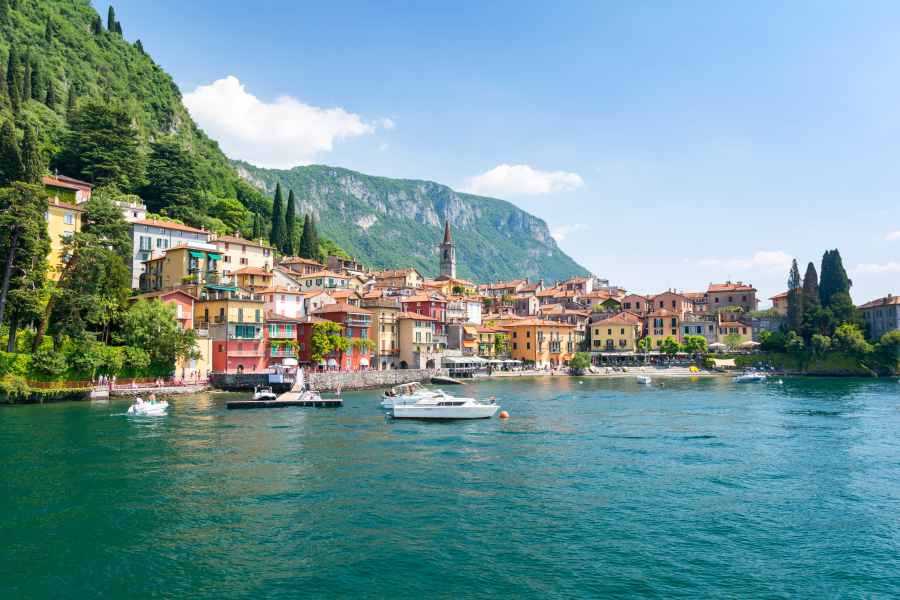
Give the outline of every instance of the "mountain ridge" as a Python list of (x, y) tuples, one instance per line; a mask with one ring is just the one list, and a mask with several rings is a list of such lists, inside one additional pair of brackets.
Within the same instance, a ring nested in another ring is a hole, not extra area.
[(401, 179), (365, 174), (346, 168), (327, 165), (298, 166), (291, 169), (265, 169), (240, 160), (232, 160), (232, 164), (243, 179), (270, 196), (278, 183), (296, 193), (299, 213), (313, 213), (321, 231), (351, 254), (376, 268), (417, 267), (424, 275), (436, 275), (438, 271), (437, 247), (440, 242), (444, 219), (450, 220), (456, 246), (459, 276), (483, 281), (520, 277), (553, 280), (588, 272), (559, 248), (544, 221), (505, 200), (459, 192), (441, 183), (419, 179)]

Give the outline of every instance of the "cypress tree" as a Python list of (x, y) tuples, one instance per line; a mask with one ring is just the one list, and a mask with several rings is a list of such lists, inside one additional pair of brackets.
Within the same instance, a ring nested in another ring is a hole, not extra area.
[(285, 221), (285, 230), (283, 252), (286, 256), (293, 256), (296, 250), (294, 243), (295, 233), (295, 222), (296, 202), (293, 190), (289, 190)]
[(21, 90), (18, 68), (19, 61), (15, 46), (11, 46), (8, 55), (6, 75), (7, 77), (7, 86), (11, 104), (14, 111), (18, 110)]
[(30, 57), (26, 57), (24, 63), (24, 75), (22, 81), (22, 85), (21, 102), (26, 102), (32, 98), (32, 67)]
[(108, 9), (107, 22), (107, 30), (110, 32), (115, 33), (116, 29), (116, 23), (115, 12), (114, 8), (111, 4)]
[(48, 16), (46, 21), (45, 28), (45, 32), (44, 36), (46, 42), (51, 43), (53, 36), (53, 28), (52, 17)]
[(310, 245), (309, 243), (312, 238), (310, 216), (308, 213), (304, 218), (299, 248), (299, 255), (304, 258), (311, 258)]
[(140, 39), (137, 39), (134, 44), (135, 48), (142, 54), (146, 54), (144, 48)]
[(55, 110), (56, 100), (55, 92), (55, 88), (54, 84), (52, 80), (47, 80), (47, 87), (45, 99), (45, 105), (50, 108)]
[(33, 61), (31, 68), (31, 99), (39, 101), (43, 100), (44, 96), (42, 85), (41, 69), (39, 61)]
[(14, 128), (11, 121), (6, 121), (0, 131), (0, 186), (9, 185), (11, 182), (21, 180), (23, 175), (23, 168), (22, 159)]
[(71, 121), (75, 115), (75, 113), (77, 106), (77, 92), (74, 83), (69, 85), (68, 92), (66, 107), (66, 113), (67, 119)]
[(253, 214), (252, 235), (252, 240), (258, 241), (262, 237), (260, 217), (259, 213), (255, 211)]
[(818, 275), (813, 262), (809, 262), (803, 278), (803, 301), (805, 311), (820, 306)]
[(825, 252), (822, 259), (821, 270), (821, 276), (819, 286), (819, 294), (822, 307), (827, 308), (832, 304), (835, 294), (849, 294), (850, 288), (852, 284), (843, 266), (840, 254), (836, 248)]
[(22, 173), (22, 180), (28, 183), (40, 183), (45, 170), (45, 165), (41, 155), (35, 135), (32, 127), (26, 125), (21, 151), (23, 168)]
[(97, 35), (101, 33), (103, 28), (102, 23), (100, 16), (95, 14), (91, 24), (91, 30), (92, 34)]
[(788, 299), (787, 326), (789, 331), (799, 332), (802, 327), (803, 307), (802, 284), (796, 259), (793, 260), (788, 280)]
[(277, 249), (281, 249), (283, 244), (283, 215), (284, 213), (282, 193), (280, 183), (277, 183), (276, 188), (273, 205), (272, 223), (272, 227), (269, 235), (269, 239), (271, 246)]

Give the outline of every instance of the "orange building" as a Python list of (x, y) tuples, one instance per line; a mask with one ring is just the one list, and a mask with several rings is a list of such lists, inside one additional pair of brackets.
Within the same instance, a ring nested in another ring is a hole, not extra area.
[(538, 368), (562, 366), (572, 358), (577, 349), (575, 326), (568, 324), (533, 318), (504, 321), (502, 328), (509, 332), (509, 350), (511, 358), (531, 364)]

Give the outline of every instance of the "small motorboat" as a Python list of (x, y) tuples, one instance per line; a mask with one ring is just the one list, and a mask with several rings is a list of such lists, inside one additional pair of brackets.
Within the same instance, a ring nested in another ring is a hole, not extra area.
[(736, 376), (732, 378), (732, 382), (737, 383), (759, 383), (767, 381), (767, 375), (760, 372), (756, 372), (750, 371)]
[(139, 396), (129, 408), (127, 412), (128, 415), (137, 416), (164, 416), (169, 406), (168, 401), (158, 401), (154, 400), (148, 401), (144, 401)]
[(500, 408), (492, 397), (490, 404), (483, 403), (473, 398), (455, 397), (442, 393), (429, 397), (424, 397), (411, 404), (395, 404), (391, 409), (391, 416), (395, 418), (452, 420), (461, 419), (484, 419), (493, 417)]
[(637, 375), (636, 378), (637, 383), (644, 385), (649, 385), (653, 382), (652, 381), (651, 377), (646, 375)]
[(254, 387), (254, 394), (252, 400), (259, 401), (276, 400), (278, 395), (273, 392), (271, 387)]

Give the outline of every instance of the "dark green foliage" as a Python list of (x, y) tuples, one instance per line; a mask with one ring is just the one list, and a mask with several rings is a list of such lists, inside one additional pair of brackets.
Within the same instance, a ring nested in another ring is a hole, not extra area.
[(787, 326), (790, 331), (796, 332), (801, 331), (803, 315), (803, 305), (802, 284), (796, 259), (794, 258), (787, 283), (788, 287), (788, 295)]
[(116, 24), (115, 9), (111, 4), (108, 8), (107, 21), (107, 30), (111, 32), (116, 32)]
[[(279, 183), (297, 194), (299, 211), (314, 213), (321, 237), (336, 241), (350, 256), (355, 256), (373, 268), (415, 267), (424, 275), (437, 275), (439, 262), (437, 248), (442, 238), (442, 222), (430, 223), (422, 217), (427, 214), (444, 215), (450, 205), (460, 212), (460, 221), (453, 221), (453, 236), (456, 241), (459, 276), (481, 281), (520, 277), (562, 279), (587, 272), (560, 250), (543, 221), (502, 200), (459, 193), (445, 186), (427, 181), (405, 180), (371, 176), (345, 169), (319, 165), (299, 167), (288, 170), (261, 169), (243, 162), (235, 162), (236, 166), (255, 182), (261, 182), (270, 192)], [(368, 223), (365, 229), (358, 223)]]
[(27, 183), (40, 183), (42, 177), (46, 171), (46, 164), (37, 145), (37, 141), (32, 127), (26, 126), (21, 149), (22, 161), (22, 180)]
[(280, 184), (277, 184), (275, 192), (272, 213), (272, 227), (270, 231), (269, 238), (270, 243), (274, 248), (281, 249), (283, 245), (284, 236), (283, 227), (284, 210), (282, 192)]
[(53, 31), (54, 31), (52, 18), (48, 16), (46, 21), (44, 37), (46, 42), (50, 43), (53, 38)]
[(822, 259), (821, 270), (821, 275), (819, 287), (821, 304), (824, 308), (829, 308), (834, 301), (834, 296), (841, 293), (848, 294), (852, 285), (843, 266), (841, 257), (838, 249), (833, 249), (825, 252)]
[(263, 237), (260, 216), (258, 212), (253, 212), (252, 238), (254, 240), (258, 240)]
[(121, 331), (117, 338), (127, 346), (145, 349), (150, 356), (151, 364), (164, 371), (173, 371), (177, 359), (190, 357), (196, 342), (196, 332), (191, 329), (186, 330), (181, 327), (176, 319), (176, 311), (174, 305), (154, 299), (150, 301), (142, 300), (136, 302), (123, 314)]
[(70, 120), (74, 119), (75, 114), (77, 109), (77, 92), (76, 87), (74, 83), (69, 85), (67, 94), (66, 109), (67, 118)]
[(297, 249), (294, 242), (296, 235), (296, 225), (295, 221), (296, 215), (296, 200), (293, 190), (290, 190), (286, 209), (285, 222), (285, 227), (284, 244), (282, 248), (283, 254), (287, 256), (293, 256)]
[(319, 252), (319, 242), (317, 230), (315, 224), (313, 214), (306, 214), (304, 221), (302, 235), (300, 242), (299, 255), (304, 258), (316, 260), (320, 259)]
[(20, 150), (14, 127), (11, 121), (6, 121), (0, 130), (0, 185), (7, 185), (12, 182), (22, 180), (24, 169)]
[(26, 56), (24, 60), (24, 73), (22, 78), (21, 97), (22, 102), (26, 102), (32, 98), (32, 65), (30, 57)]
[(44, 102), (45, 105), (52, 110), (55, 110), (56, 104), (57, 102), (56, 97), (55, 86), (52, 81), (48, 79), (46, 92)]
[(142, 43), (140, 39), (137, 39), (134, 44), (135, 48), (142, 54), (146, 54)]
[(188, 152), (183, 149), (177, 139), (165, 138), (152, 144), (147, 170), (147, 185), (141, 189), (140, 195), (151, 212), (164, 212), (169, 216), (193, 225), (200, 225), (206, 209), (198, 187), (198, 179), (194, 162)]
[(41, 68), (40, 63), (35, 61), (31, 63), (30, 78), (31, 83), (30, 88), (31, 93), (30, 98), (38, 101), (42, 101), (44, 97), (43, 79), (41, 73)]
[(77, 111), (70, 125), (70, 131), (65, 140), (62, 152), (57, 157), (56, 164), (60, 171), (69, 175), (84, 179), (96, 185), (114, 185), (124, 191), (136, 191), (145, 181), (145, 160), (139, 148), (137, 133), (132, 127), (130, 115), (121, 107), (93, 101), (87, 103)]
[(92, 18), (90, 28), (93, 35), (98, 35), (102, 32), (103, 28), (102, 21), (99, 15), (95, 14), (93, 20)]
[(19, 70), (19, 60), (15, 45), (11, 45), (8, 53), (6, 73), (7, 85), (7, 89), (13, 111), (15, 112), (19, 109), (22, 88), (21, 87), (21, 76)]

